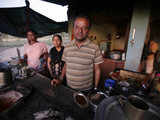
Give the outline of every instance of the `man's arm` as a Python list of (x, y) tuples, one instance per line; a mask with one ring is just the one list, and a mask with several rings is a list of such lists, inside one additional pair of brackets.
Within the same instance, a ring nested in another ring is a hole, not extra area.
[(104, 62), (102, 61), (104, 61), (100, 50), (98, 46), (95, 47), (95, 51), (94, 64), (94, 68), (95, 76), (94, 74), (95, 79), (94, 83), (95, 81), (95, 86), (93, 87), (97, 88), (100, 80), (100, 76), (101, 72), (100, 68), (100, 64)]
[(47, 67), (48, 55), (48, 50), (47, 45), (43, 43), (42, 46), (42, 55), (41, 54), (40, 58), (43, 57), (43, 58), (45, 61), (45, 63), (43, 65), (44, 68)]
[(19, 59), (19, 63), (23, 63), (28, 64), (27, 61), (27, 54), (24, 54), (23, 59)]
[(98, 83), (99, 85), (101, 71), (100, 68), (100, 64), (96, 64), (94, 65), (95, 73), (95, 88), (98, 88)]
[[(46, 53), (43, 53), (43, 56), (42, 54), (44, 61), (45, 59), (45, 63), (43, 65), (44, 68), (47, 67), (48, 56), (48, 52), (44, 52)], [(41, 58), (41, 57), (40, 56), (40, 58)]]
[(24, 59), (27, 60), (27, 54), (24, 54)]

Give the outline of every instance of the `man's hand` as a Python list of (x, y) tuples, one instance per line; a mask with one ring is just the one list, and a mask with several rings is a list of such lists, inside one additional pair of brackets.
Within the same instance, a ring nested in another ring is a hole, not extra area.
[(60, 84), (61, 84), (61, 80), (56, 79), (52, 79), (54, 80), (51, 80), (51, 85), (55, 87)]
[(18, 63), (20, 64), (25, 63), (25, 59), (19, 59)]
[(42, 65), (42, 66), (44, 69), (47, 68), (47, 64), (45, 63), (43, 64)]

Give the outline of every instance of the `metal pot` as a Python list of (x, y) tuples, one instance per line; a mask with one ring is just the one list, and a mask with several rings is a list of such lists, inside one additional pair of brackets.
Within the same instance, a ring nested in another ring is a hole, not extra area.
[(148, 111), (149, 107), (147, 103), (142, 99), (139, 97), (135, 95), (132, 95), (128, 97), (128, 100), (125, 104), (123, 108), (124, 109), (124, 113), (125, 113), (127, 118), (129, 119), (127, 120), (142, 120), (144, 117), (145, 112)]
[(73, 94), (74, 102), (81, 108), (87, 108), (89, 106), (89, 102), (87, 96), (80, 92), (76, 92)]
[(10, 69), (0, 69), (0, 88), (2, 88), (11, 84), (12, 84), (12, 73)]
[[(139, 98), (140, 97), (131, 95), (134, 97), (139, 100), (140, 99), (149, 106), (149, 109), (147, 110), (140, 108), (137, 106), (132, 105), (132, 104), (130, 105), (126, 103), (129, 102), (128, 98), (124, 96), (120, 95), (121, 96), (111, 96), (108, 98), (103, 100), (99, 105), (96, 112), (94, 120), (160, 120), (160, 115), (159, 108), (156, 106), (148, 102), (143, 99)], [(136, 117), (139, 116), (140, 118), (138, 111), (139, 113), (140, 111), (142, 116), (145, 116), (141, 119)], [(128, 115), (132, 115), (132, 117), (128, 117)], [(143, 109), (141, 110), (139, 111), (139, 109)], [(146, 112), (141, 112), (143, 111), (145, 111)]]
[(120, 60), (121, 58), (121, 52), (119, 51), (111, 51), (110, 54), (110, 58), (114, 60)]
[(81, 92), (76, 92), (73, 94), (74, 102), (81, 108), (86, 108), (90, 106), (91, 106), (92, 110), (95, 112), (98, 106), (103, 99), (108, 98), (108, 96), (104, 93), (100, 91), (99, 91), (95, 93), (92, 93), (92, 92), (86, 95)]

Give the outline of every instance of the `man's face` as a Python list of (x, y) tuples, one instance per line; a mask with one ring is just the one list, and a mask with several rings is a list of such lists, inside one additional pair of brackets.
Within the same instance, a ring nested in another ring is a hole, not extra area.
[(157, 43), (153, 41), (151, 41), (150, 44), (150, 51), (154, 53), (158, 50), (158, 43)]
[(31, 44), (31, 43), (36, 41), (36, 39), (35, 35), (32, 31), (28, 31), (27, 34), (27, 39), (29, 44)]
[(87, 38), (89, 31), (89, 21), (87, 19), (83, 18), (77, 18), (74, 23), (74, 31), (73, 29), (75, 39), (78, 41), (83, 41)]

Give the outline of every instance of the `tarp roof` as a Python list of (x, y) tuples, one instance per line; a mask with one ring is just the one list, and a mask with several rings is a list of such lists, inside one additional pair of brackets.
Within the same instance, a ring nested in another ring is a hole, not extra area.
[(69, 0), (42, 0), (44, 1), (53, 3), (61, 5), (65, 6), (63, 5), (67, 5)]
[[(26, 32), (28, 28), (31, 29), (33, 29), (37, 34), (37, 36), (42, 36), (49, 35), (54, 33), (63, 32), (67, 32), (68, 28), (68, 22), (57, 22), (46, 17), (31, 9), (27, 7), (19, 7), (15, 8), (0, 8), (0, 32), (10, 34), (14, 36), (21, 37), (26, 37)], [(64, 2), (67, 0), (45, 0), (43, 1), (48, 1), (54, 3), (56, 3), (61, 5), (65, 5), (68, 3)]]

